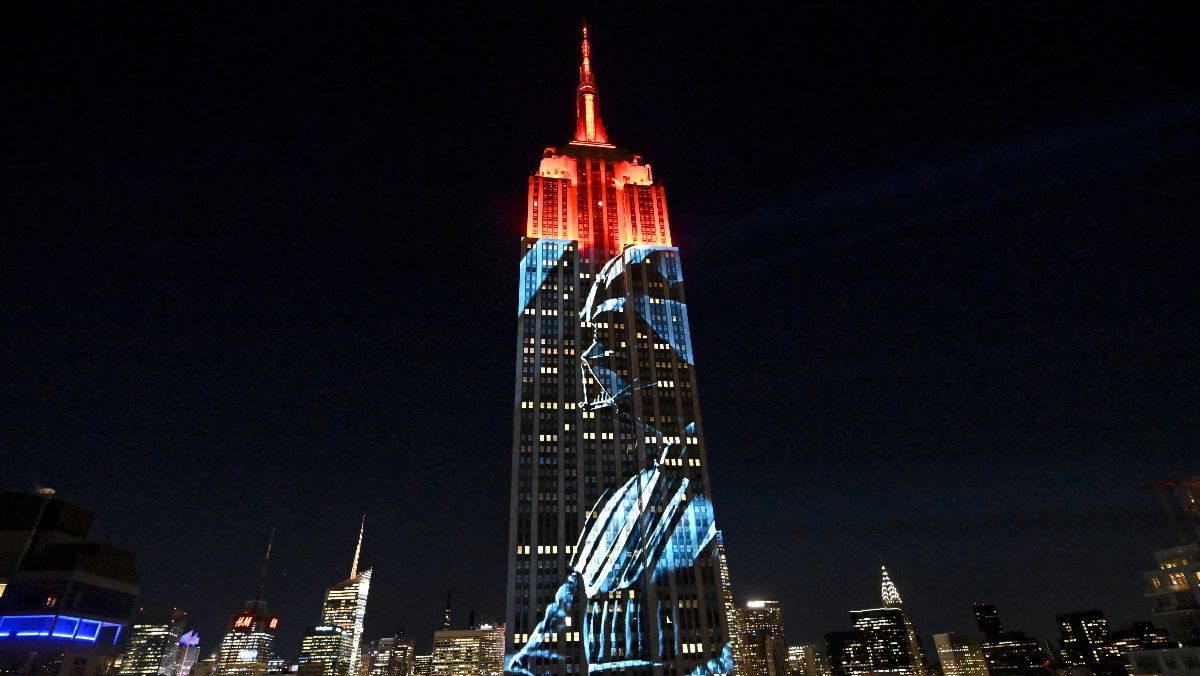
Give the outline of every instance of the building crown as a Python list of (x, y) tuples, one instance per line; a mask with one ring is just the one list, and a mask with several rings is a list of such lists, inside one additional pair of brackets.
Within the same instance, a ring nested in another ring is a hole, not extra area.
[(884, 607), (902, 607), (902, 600), (895, 585), (892, 581), (885, 567), (881, 565), (882, 573), (882, 583), (881, 587), (882, 603)]
[(598, 95), (590, 62), (590, 45), (586, 20), (582, 27), (581, 51), (582, 58), (576, 95), (576, 129), (573, 142), (601, 145), (608, 145), (608, 137), (600, 116)]

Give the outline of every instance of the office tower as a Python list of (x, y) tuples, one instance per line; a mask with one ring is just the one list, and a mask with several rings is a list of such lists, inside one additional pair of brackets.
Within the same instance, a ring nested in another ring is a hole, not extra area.
[(746, 669), (750, 661), (742, 638), (744, 631), (740, 611), (734, 603), (732, 591), (731, 578), (725, 551), (723, 533), (718, 529), (715, 538), (717, 544), (719, 581), (721, 593), (721, 601), (726, 613), (726, 618), (732, 654), (734, 659), (733, 676), (744, 676), (748, 673)]
[(831, 676), (825, 645), (799, 645), (788, 647), (788, 655), (789, 673), (793, 676)]
[(148, 610), (142, 609), (135, 617), (129, 633), (129, 642), (123, 654), (120, 671), (120, 676), (176, 676), (181, 655), (180, 642), (187, 623), (187, 613), (177, 610)]
[(857, 631), (837, 631), (825, 634), (825, 641), (830, 669), (833, 676), (861, 676), (872, 673), (873, 667), (865, 636)]
[(199, 634), (195, 631), (189, 631), (181, 636), (178, 647), (178, 652), (173, 676), (190, 676), (199, 656), (200, 650), (199, 645), (200, 639)]
[(586, 25), (576, 97), (575, 135), (565, 145), (547, 149), (528, 184), (526, 229), (520, 263), (506, 620), (511, 671), (524, 674), (563, 675), (618, 668), (631, 672), (686, 674), (698, 668), (725, 674), (732, 668), (733, 657), (722, 594), (709, 477), (679, 253), (672, 245), (664, 188), (641, 157), (612, 145), (602, 120)]
[(229, 629), (223, 638), (219, 651), (216, 669), (217, 676), (260, 676), (268, 671), (268, 663), (271, 658), (275, 632), (278, 625), (278, 618), (270, 615), (267, 603), (260, 598), (246, 602), (242, 612), (232, 617)]
[(933, 635), (934, 644), (940, 660), (943, 676), (989, 676), (986, 659), (984, 655), (983, 646), (985, 635), (980, 633), (942, 633)]
[(881, 598), (883, 607), (898, 610), (902, 619), (905, 630), (908, 654), (912, 672), (916, 676), (924, 676), (924, 664), (923, 653), (919, 639), (909, 617), (903, 611), (903, 602), (896, 586), (891, 579), (885, 567), (881, 566)]
[(92, 512), (55, 497), (54, 491), (45, 488), (34, 495), (0, 490), (0, 673), (36, 673), (46, 675), (94, 676), (108, 672), (120, 653), (120, 643), (131, 616), (140, 578), (133, 553), (105, 544), (86, 540), (93, 518)]
[(343, 630), (343, 654), (346, 673), (358, 676), (361, 664), (360, 657), (363, 628), (372, 573), (371, 568), (359, 572), (359, 564), (365, 521), (364, 517), (360, 530), (349, 578), (333, 586), (327, 591), (322, 610), (322, 624), (335, 626)]
[(975, 604), (973, 611), (980, 632), (939, 634), (934, 636), (935, 645), (941, 659), (943, 675), (948, 676), (958, 676), (965, 673), (977, 673), (982, 659), (982, 666), (990, 676), (1045, 676), (1049, 671), (1049, 659), (1041, 643), (1019, 631), (1005, 631), (996, 607), (989, 604)]
[(414, 659), (413, 676), (432, 676), (433, 672), (433, 654), (427, 655), (416, 655)]
[(413, 641), (401, 632), (395, 636), (381, 638), (371, 644), (368, 657), (369, 661), (368, 676), (412, 676), (415, 647)]
[(435, 632), (431, 668), (432, 676), (499, 676), (504, 671), (504, 645), (506, 633), (504, 625), (483, 624), (476, 628), (461, 630), (443, 630)]
[(973, 605), (973, 612), (979, 631), (985, 634), (995, 634), (1003, 631), (1003, 627), (996, 608), (993, 604), (989, 604), (978, 603)]
[(781, 607), (777, 601), (763, 600), (754, 600), (746, 603), (745, 607), (739, 610), (739, 617), (741, 633), (739, 637), (745, 661), (739, 673), (749, 676), (786, 676), (789, 672), (788, 651), (784, 635)]
[(1150, 622), (1134, 622), (1130, 627), (1111, 632), (1110, 637), (1110, 644), (1116, 652), (1123, 655), (1132, 651), (1166, 649), (1180, 647), (1177, 642), (1169, 638), (1167, 631), (1156, 627)]
[(1166, 626), (1171, 637), (1185, 646), (1200, 646), (1200, 544), (1194, 543), (1154, 552), (1159, 568), (1145, 573), (1145, 595), (1151, 601), (1153, 615), (1156, 621)]
[(911, 627), (901, 609), (897, 608), (877, 608), (851, 611), (853, 630), (865, 646), (870, 665), (871, 672), (877, 674), (895, 674), (903, 676), (924, 676), (923, 664), (919, 653), (914, 653)]
[[(349, 643), (346, 637), (346, 631), (340, 627), (332, 625), (319, 625), (309, 628), (302, 640), (298, 663), (303, 666), (306, 673), (319, 674), (323, 676), (349, 676)], [(311, 665), (320, 664), (320, 670)]]
[(1056, 620), (1060, 629), (1060, 643), (1065, 663), (1074, 666), (1087, 666), (1095, 669), (1103, 665), (1111, 664), (1114, 658), (1119, 657), (1111, 645), (1109, 626), (1104, 614), (1098, 610), (1087, 611), (1056, 615)]

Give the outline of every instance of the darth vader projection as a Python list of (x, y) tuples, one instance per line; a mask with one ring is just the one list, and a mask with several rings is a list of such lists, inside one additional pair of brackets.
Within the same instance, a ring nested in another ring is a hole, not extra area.
[[(616, 488), (604, 492), (592, 508), (574, 550), (570, 571), (527, 642), (508, 660), (507, 672), (529, 676), (556, 673), (568, 640), (579, 647), (589, 672), (615, 671), (651, 673), (657, 667), (695, 676), (731, 673), (733, 662), (716, 574), (717, 530), (706, 490), (695, 420), (681, 419), (697, 409), (691, 402), (691, 347), (676, 248), (631, 245), (607, 262), (595, 278), (579, 317), (585, 329), (591, 331), (594, 340), (581, 357), (585, 410), (618, 418), (622, 432), (622, 451), (639, 454), (641, 469)], [(686, 399), (675, 388), (687, 388)]]

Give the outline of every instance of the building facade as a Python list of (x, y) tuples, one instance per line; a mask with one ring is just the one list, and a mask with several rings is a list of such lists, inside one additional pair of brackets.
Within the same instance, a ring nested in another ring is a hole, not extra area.
[(349, 676), (350, 645), (343, 628), (332, 625), (318, 625), (309, 628), (302, 640), (298, 663), (306, 674), (325, 676)]
[(737, 667), (738, 673), (747, 676), (786, 676), (790, 671), (788, 656), (788, 649), (784, 635), (782, 612), (779, 601), (763, 600), (754, 600), (746, 603), (744, 608), (739, 609), (740, 634), (737, 638), (740, 642), (743, 664)]
[(933, 635), (934, 645), (941, 663), (943, 676), (991, 676), (988, 670), (983, 646), (986, 636), (981, 633), (944, 633)]
[(673, 247), (664, 188), (641, 157), (611, 144), (601, 117), (586, 25), (576, 95), (576, 134), (566, 145), (547, 149), (528, 184), (526, 225), (519, 274), (507, 599), (507, 668), (517, 674), (564, 675), (618, 668), (630, 673), (729, 673), (733, 660), (722, 590), (704, 438), (678, 249)]
[(1111, 644), (1109, 623), (1101, 610), (1090, 610), (1056, 615), (1056, 621), (1060, 629), (1060, 644), (1063, 661), (1070, 666), (1091, 667), (1094, 671), (1121, 661), (1120, 657)]
[(123, 654), (119, 673), (123, 676), (177, 676), (180, 663), (185, 656), (180, 648), (187, 621), (187, 614), (175, 609), (167, 611), (141, 610), (134, 619), (129, 634), (129, 642)]
[(349, 578), (333, 586), (327, 590), (323, 604), (321, 620), (322, 625), (338, 627), (342, 630), (342, 657), (339, 661), (343, 664), (346, 673), (358, 676), (361, 666), (361, 646), (372, 573), (371, 569), (359, 571), (359, 565), (365, 522), (364, 518), (360, 531)]
[(793, 676), (831, 676), (825, 645), (798, 645), (788, 647), (788, 655), (789, 673)]
[(505, 626), (484, 624), (474, 629), (456, 630), (443, 630), (435, 632), (431, 666), (432, 676), (500, 676), (504, 669), (504, 656)]
[(415, 656), (415, 644), (411, 639), (400, 633), (394, 636), (380, 638), (372, 643), (367, 655), (368, 663), (368, 676), (412, 676)]
[(1200, 646), (1200, 544), (1193, 543), (1154, 552), (1159, 568), (1145, 573), (1145, 593), (1152, 605), (1155, 620), (1166, 626), (1171, 638), (1186, 646)]
[(259, 598), (246, 603), (243, 611), (232, 618), (229, 629), (221, 642), (215, 672), (217, 676), (260, 676), (267, 672), (269, 660), (272, 656), (275, 634), (278, 624), (278, 618), (271, 616), (266, 602)]

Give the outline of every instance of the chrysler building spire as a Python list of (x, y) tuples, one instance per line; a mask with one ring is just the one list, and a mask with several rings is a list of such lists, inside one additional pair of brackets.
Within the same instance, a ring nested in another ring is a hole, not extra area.
[(600, 116), (599, 101), (590, 61), (590, 45), (586, 20), (582, 28), (582, 38), (581, 45), (582, 59), (579, 73), (580, 77), (576, 95), (576, 129), (573, 142), (595, 144), (608, 144), (608, 137)]
[(882, 603), (884, 607), (893, 607), (898, 608), (902, 606), (902, 600), (895, 585), (892, 581), (885, 567), (881, 566), (882, 572)]

